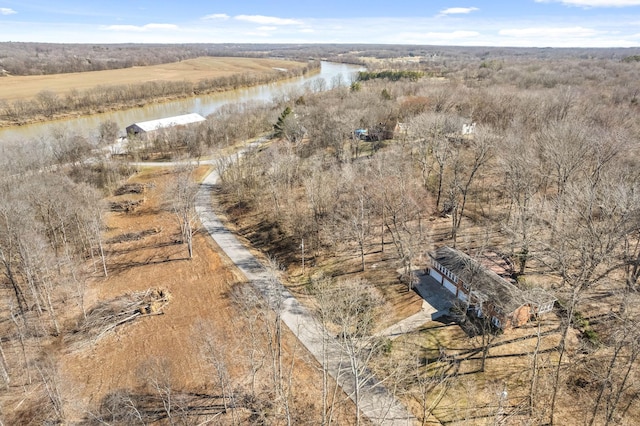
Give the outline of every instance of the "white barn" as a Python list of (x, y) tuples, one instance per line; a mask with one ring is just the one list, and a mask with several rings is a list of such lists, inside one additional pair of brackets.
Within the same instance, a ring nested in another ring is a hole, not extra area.
[(126, 132), (129, 137), (134, 136), (142, 136), (158, 130), (163, 129), (197, 123), (205, 121), (207, 119), (196, 113), (187, 114), (171, 117), (136, 123), (126, 127)]

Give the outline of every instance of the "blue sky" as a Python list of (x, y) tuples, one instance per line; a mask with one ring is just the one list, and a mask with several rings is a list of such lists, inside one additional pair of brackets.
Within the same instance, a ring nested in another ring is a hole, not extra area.
[(408, 0), (372, 0), (357, 2), (330, 0), (308, 1), (209, 0), (187, 1), (113, 0), (109, 1), (47, 0), (0, 0), (0, 41), (11, 41), (103, 43), (334, 43), (361, 43), (557, 47), (640, 47), (640, 0), (523, 0), (501, 1), (475, 0), (452, 1)]

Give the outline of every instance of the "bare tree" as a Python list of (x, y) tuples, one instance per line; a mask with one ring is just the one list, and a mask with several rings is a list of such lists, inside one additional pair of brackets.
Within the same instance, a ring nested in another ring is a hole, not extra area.
[(108, 120), (101, 122), (98, 128), (98, 135), (99, 141), (101, 146), (107, 146), (115, 143), (118, 136), (119, 128), (116, 122), (112, 120)]
[(198, 218), (195, 208), (195, 202), (198, 189), (198, 185), (193, 180), (192, 176), (194, 169), (192, 166), (179, 166), (175, 173), (175, 178), (170, 185), (167, 191), (167, 194), (170, 201), (170, 209), (174, 214), (180, 228), (181, 241), (187, 245), (189, 259), (193, 258), (193, 237), (196, 230), (196, 226)]
[(474, 139), (470, 141), (468, 149), (466, 149), (461, 145), (456, 145), (454, 149), (454, 157), (451, 159), (453, 176), (449, 185), (449, 210), (451, 211), (452, 221), (451, 233), (454, 247), (457, 239), (457, 234), (461, 224), (469, 194), (472, 186), (475, 182), (478, 173), (487, 163), (492, 158), (494, 145), (493, 136), (485, 130), (480, 129)]
[(428, 201), (428, 194), (412, 177), (412, 165), (399, 151), (378, 155), (373, 166), (376, 185), (371, 187), (373, 196), (379, 208), (383, 227), (389, 233), (403, 268), (402, 276), (407, 279), (409, 289), (413, 284), (413, 261), (425, 237), (422, 214)]
[(162, 358), (151, 357), (139, 365), (137, 371), (137, 376), (148, 390), (159, 398), (162, 404), (163, 417), (166, 417), (170, 424), (173, 424), (175, 415), (174, 386), (172, 376), (172, 366), (170, 360)]
[(360, 394), (364, 385), (372, 379), (373, 375), (369, 367), (372, 360), (383, 341), (373, 333), (377, 323), (383, 301), (381, 297), (367, 282), (360, 280), (346, 280), (337, 284), (330, 292), (333, 303), (327, 307), (326, 317), (333, 325), (338, 332), (337, 341), (346, 358), (347, 364), (353, 377), (353, 394), (352, 398), (355, 403), (355, 418), (358, 425), (362, 422), (360, 410), (361, 399)]
[(541, 190), (545, 179), (540, 172), (540, 167), (535, 154), (534, 144), (522, 134), (511, 134), (501, 142), (500, 149), (499, 165), (504, 172), (504, 188), (509, 200), (509, 209), (504, 228), (512, 237), (513, 245), (517, 247), (515, 256), (518, 261), (517, 275), (524, 274), (529, 257), (533, 238), (532, 234), (535, 220), (535, 198)]
[(584, 291), (595, 286), (622, 266), (614, 254), (620, 251), (624, 241), (626, 226), (635, 213), (628, 201), (634, 198), (622, 195), (632, 190), (624, 171), (608, 171), (596, 181), (586, 179), (579, 184), (568, 185), (564, 190), (564, 196), (569, 200), (558, 219), (555, 232), (550, 236), (555, 243), (546, 245), (551, 265), (561, 278), (569, 293), (566, 302), (566, 317), (562, 320), (561, 337), (558, 349), (559, 357), (554, 374), (554, 387), (551, 402), (551, 421), (554, 421), (555, 411), (568, 333), (574, 318), (575, 311)]
[(204, 357), (212, 368), (217, 380), (217, 384), (220, 388), (222, 392), (222, 398), (225, 413), (230, 411), (232, 416), (233, 424), (239, 424), (239, 419), (236, 410), (236, 397), (228, 370), (226, 359), (226, 354), (235, 352), (230, 350), (228, 346), (213, 334), (213, 329), (212, 324), (208, 324), (203, 321), (195, 325), (195, 331), (200, 340), (199, 345)]
[(437, 168), (436, 210), (439, 210), (442, 192), (443, 181), (445, 169), (448, 165), (455, 140), (459, 140), (459, 135), (462, 128), (462, 119), (459, 117), (441, 113), (424, 113), (412, 119), (409, 125), (411, 135), (417, 139), (417, 152), (416, 159), (420, 166), (422, 175), (423, 184), (426, 188), (428, 184), (428, 178), (432, 168), (432, 162), (435, 161)]

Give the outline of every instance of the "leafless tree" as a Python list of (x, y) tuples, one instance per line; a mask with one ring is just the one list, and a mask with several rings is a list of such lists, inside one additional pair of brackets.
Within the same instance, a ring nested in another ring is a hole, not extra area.
[(101, 122), (98, 128), (98, 135), (99, 141), (101, 146), (107, 146), (111, 144), (115, 143), (118, 136), (119, 128), (118, 124), (112, 120), (107, 120), (102, 122)]
[(566, 351), (566, 339), (573, 320), (576, 308), (585, 290), (593, 287), (622, 266), (613, 254), (620, 251), (623, 244), (626, 226), (635, 213), (628, 201), (630, 197), (622, 195), (632, 190), (627, 175), (622, 171), (610, 171), (596, 181), (585, 180), (580, 184), (569, 185), (564, 189), (565, 195), (570, 202), (566, 204), (560, 216), (553, 236), (555, 244), (547, 246), (547, 253), (551, 261), (551, 265), (561, 278), (569, 293), (566, 302), (567, 314), (562, 323), (560, 343), (558, 349), (559, 357), (554, 376), (554, 386), (551, 404), (551, 422), (554, 418), (563, 359)]
[(545, 178), (542, 176), (535, 152), (534, 145), (525, 135), (517, 133), (508, 135), (500, 144), (500, 150), (499, 165), (504, 172), (504, 188), (509, 200), (509, 209), (504, 228), (512, 237), (513, 245), (518, 248), (514, 255), (518, 261), (518, 275), (524, 274), (529, 257), (533, 238), (532, 234), (535, 220), (536, 198), (543, 186)]
[(492, 157), (495, 143), (494, 136), (481, 128), (478, 132), (474, 139), (469, 142), (469, 147), (465, 148), (461, 143), (454, 147), (454, 155), (451, 160), (452, 168), (452, 176), (449, 186), (448, 194), (449, 210), (451, 211), (452, 223), (451, 233), (454, 247), (457, 239), (457, 233), (460, 228), (466, 205), (471, 188), (475, 181), (479, 171), (486, 166), (488, 162)]
[(373, 376), (369, 367), (370, 363), (383, 341), (373, 334), (383, 301), (380, 295), (367, 283), (361, 280), (347, 280), (337, 284), (330, 292), (333, 303), (325, 309), (327, 318), (333, 325), (338, 333), (337, 339), (353, 378), (353, 382), (356, 424), (361, 424), (362, 420), (360, 410), (362, 388)]
[(170, 202), (170, 208), (173, 213), (179, 225), (182, 242), (187, 245), (189, 259), (193, 258), (193, 236), (196, 231), (197, 217), (195, 210), (195, 202), (198, 189), (198, 185), (193, 180), (193, 176), (194, 167), (189, 166), (179, 166), (175, 173), (175, 178), (170, 185), (167, 191), (168, 198)]
[(195, 331), (200, 340), (199, 345), (204, 357), (212, 368), (217, 380), (217, 386), (219, 386), (222, 392), (222, 399), (225, 412), (231, 412), (233, 424), (239, 424), (239, 419), (236, 410), (236, 395), (234, 391), (234, 386), (229, 374), (226, 359), (227, 354), (233, 352), (221, 339), (216, 337), (212, 331), (212, 324), (208, 324), (203, 321), (195, 325)]

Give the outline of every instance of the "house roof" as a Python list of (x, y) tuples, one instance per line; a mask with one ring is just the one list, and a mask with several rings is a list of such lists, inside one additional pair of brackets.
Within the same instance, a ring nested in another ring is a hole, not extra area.
[(131, 126), (136, 126), (143, 131), (148, 132), (156, 130), (163, 128), (189, 124), (205, 121), (206, 119), (200, 115), (196, 113), (187, 114), (176, 116), (153, 120), (143, 122), (135, 123)]
[(512, 312), (528, 302), (524, 296), (523, 292), (514, 285), (505, 280), (466, 254), (447, 246), (443, 246), (429, 254), (434, 260), (457, 276), (464, 283), (468, 285), (472, 293), (483, 301), (488, 301), (506, 313)]

